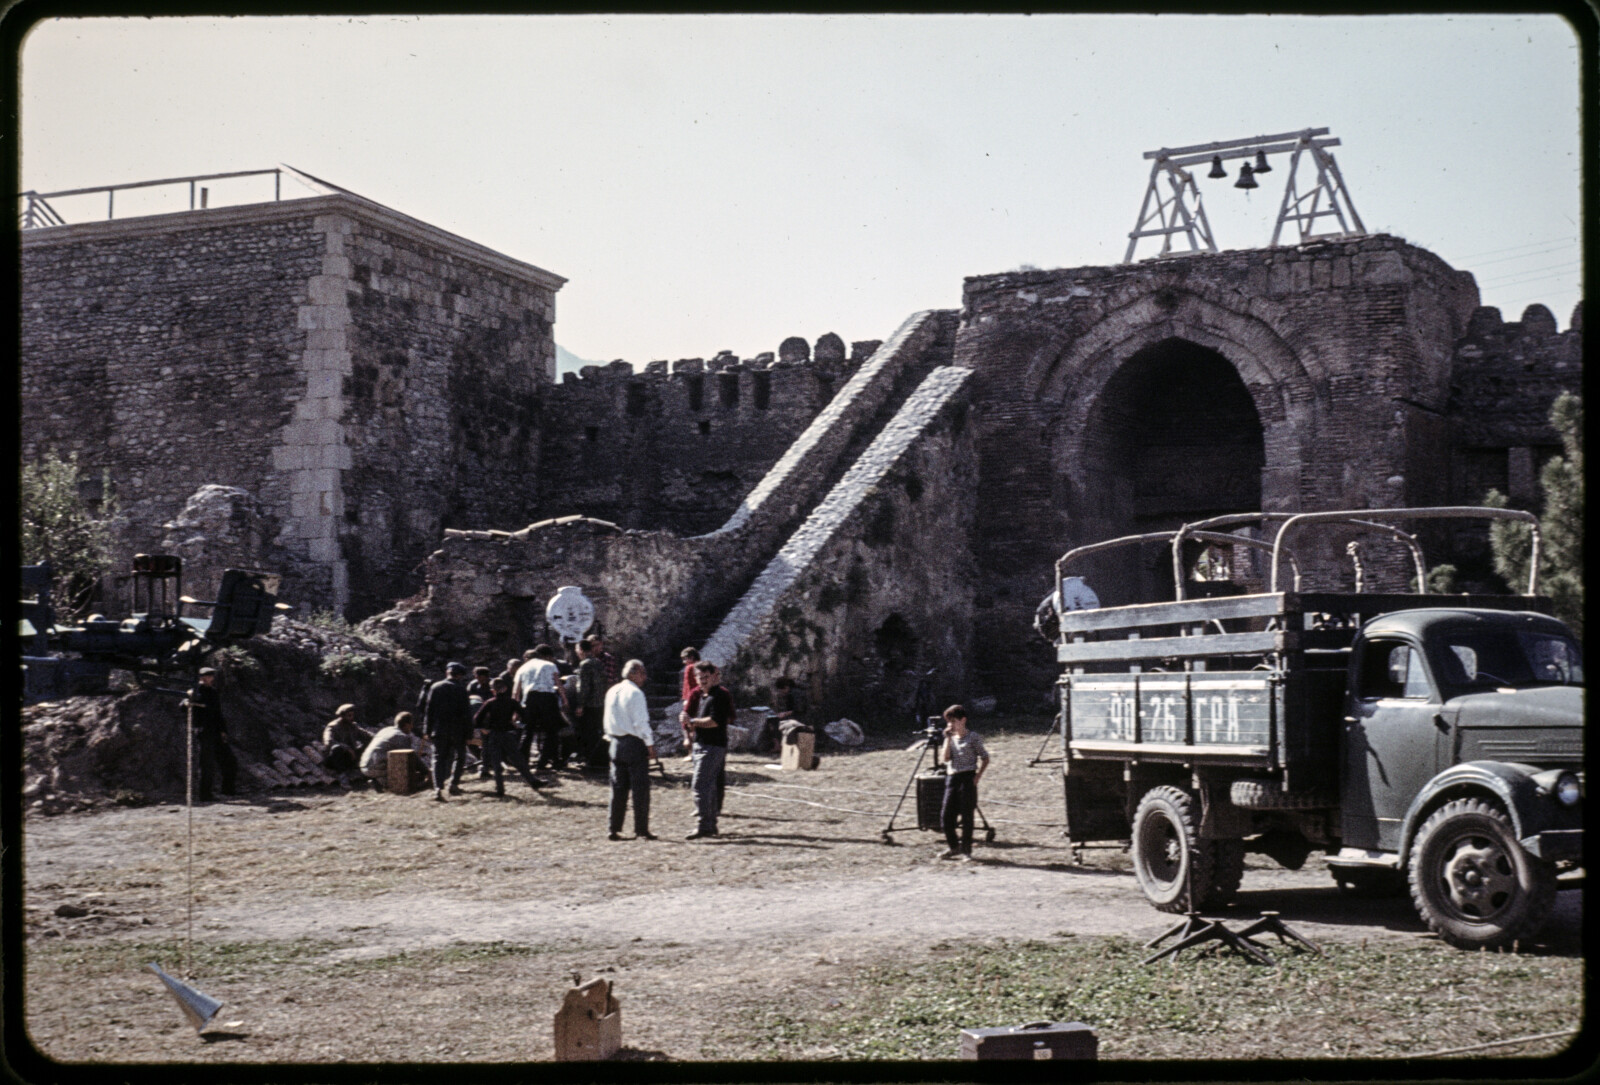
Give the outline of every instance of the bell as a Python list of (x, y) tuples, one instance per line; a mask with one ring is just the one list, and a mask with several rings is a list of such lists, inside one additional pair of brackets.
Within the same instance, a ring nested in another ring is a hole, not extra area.
[(1253, 171), (1256, 174), (1270, 172), (1271, 168), (1268, 162), (1264, 150), (1258, 150)]
[(1220, 155), (1213, 157), (1211, 169), (1207, 176), (1212, 179), (1223, 178), (1226, 176), (1226, 171), (1222, 164)]
[(1233, 187), (1241, 189), (1251, 189), (1259, 187), (1257, 183), (1254, 179), (1252, 166), (1247, 162), (1241, 165), (1240, 176)]

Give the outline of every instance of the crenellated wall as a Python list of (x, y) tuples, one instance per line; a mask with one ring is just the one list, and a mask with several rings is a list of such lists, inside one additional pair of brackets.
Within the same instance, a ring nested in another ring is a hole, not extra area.
[(831, 333), (818, 339), (814, 359), (805, 341), (793, 336), (783, 358), (765, 354), (742, 361), (728, 352), (712, 358), (651, 362), (639, 373), (626, 361), (587, 367), (548, 390), (542, 402), (542, 447), (536, 506), (542, 515), (581, 513), (632, 527), (660, 528), (688, 535), (715, 530), (877, 347), (880, 341), (857, 341), (846, 358), (841, 340)]

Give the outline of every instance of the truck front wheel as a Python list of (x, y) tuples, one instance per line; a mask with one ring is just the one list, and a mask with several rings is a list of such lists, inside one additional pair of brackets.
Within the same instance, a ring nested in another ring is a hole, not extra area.
[(1523, 851), (1505, 814), (1477, 798), (1451, 801), (1431, 815), (1418, 832), (1410, 857), (1409, 874), (1411, 894), (1417, 910), (1429, 927), (1448, 943), (1461, 948), (1496, 948), (1530, 936), (1542, 925), (1552, 905), (1556, 889), (1555, 868)]
[(1196, 910), (1213, 903), (1213, 897), (1230, 895), (1239, 883), (1235, 877), (1229, 893), (1217, 894), (1215, 846), (1198, 838), (1199, 814), (1195, 798), (1175, 786), (1162, 786), (1151, 789), (1141, 800), (1134, 815), (1131, 837), (1133, 866), (1142, 891), (1158, 910), (1176, 913), (1190, 911), (1189, 888), (1192, 883)]

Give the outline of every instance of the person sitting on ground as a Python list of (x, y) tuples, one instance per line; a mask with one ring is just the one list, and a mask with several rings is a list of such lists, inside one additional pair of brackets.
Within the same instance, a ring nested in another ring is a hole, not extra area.
[(763, 752), (780, 750), (784, 738), (795, 732), (814, 732), (804, 719), (804, 705), (801, 694), (794, 680), (787, 676), (780, 676), (774, 683), (774, 701), (771, 714), (766, 717), (754, 748)]
[[(397, 714), (392, 724), (379, 729), (367, 745), (360, 759), (360, 770), (365, 777), (373, 781), (380, 790), (387, 788), (388, 776), (388, 755), (393, 750), (413, 750), (417, 747), (414, 733), (414, 716), (412, 712), (402, 711)], [(417, 761), (415, 767), (418, 784), (426, 772)]]
[[(970, 860), (974, 830), (974, 816), (977, 805), (977, 783), (989, 765), (990, 756), (980, 735), (967, 729), (967, 713), (963, 706), (958, 704), (948, 707), (943, 714), (946, 724), (941, 759), (947, 766), (946, 786), (941, 811), (941, 821), (948, 848), (939, 858)], [(956, 835), (959, 821), (961, 836)]]
[(372, 732), (355, 723), (356, 705), (344, 704), (337, 709), (335, 718), (326, 725), (321, 740), (325, 748), (324, 765), (330, 771), (343, 775), (357, 769), (362, 751), (373, 736)]
[(521, 716), (522, 708), (511, 694), (511, 683), (501, 676), (493, 679), (491, 685), (491, 696), (478, 708), (473, 721), (474, 727), (483, 732), (482, 754), (484, 766), (492, 769), (495, 780), (495, 794), (501, 796), (505, 794), (503, 765), (509, 760), (530, 788), (543, 787), (545, 782), (534, 777), (518, 753), (517, 734), (512, 722)]

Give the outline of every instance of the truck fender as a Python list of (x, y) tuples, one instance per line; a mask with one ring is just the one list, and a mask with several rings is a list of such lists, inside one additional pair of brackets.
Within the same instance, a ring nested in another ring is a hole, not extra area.
[(1530, 765), (1479, 760), (1454, 765), (1434, 777), (1413, 799), (1403, 822), (1399, 863), (1401, 871), (1407, 869), (1410, 849), (1416, 832), (1432, 811), (1442, 804), (1441, 795), (1452, 792), (1451, 797), (1486, 791), (1492, 793), (1506, 811), (1518, 840), (1540, 829), (1544, 820), (1532, 776), (1540, 770)]

